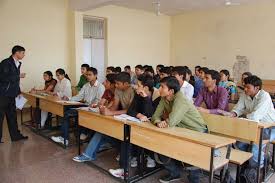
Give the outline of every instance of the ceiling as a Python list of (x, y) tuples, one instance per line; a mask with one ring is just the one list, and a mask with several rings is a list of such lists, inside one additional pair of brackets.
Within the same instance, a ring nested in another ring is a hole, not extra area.
[(232, 3), (232, 6), (241, 5), (243, 4), (263, 1), (265, 0), (70, 0), (70, 4), (71, 8), (75, 10), (84, 11), (88, 10), (107, 5), (114, 5), (121, 6), (133, 9), (138, 9), (152, 12), (156, 12), (156, 4), (152, 3), (155, 2), (160, 1), (160, 11), (162, 14), (171, 15), (175, 15), (187, 11), (213, 8), (225, 6), (226, 2), (229, 1)]

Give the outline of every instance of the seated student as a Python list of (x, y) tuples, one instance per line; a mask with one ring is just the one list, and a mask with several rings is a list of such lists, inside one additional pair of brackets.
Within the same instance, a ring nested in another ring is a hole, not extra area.
[(136, 65), (135, 68), (135, 76), (131, 83), (132, 85), (136, 85), (137, 83), (137, 78), (144, 73), (144, 67), (141, 65)]
[(229, 99), (233, 101), (237, 99), (237, 89), (236, 84), (232, 81), (228, 80), (230, 79), (230, 74), (228, 70), (221, 70), (220, 73), (221, 81), (220, 79), (219, 86), (221, 87), (225, 87), (223, 88), (227, 89), (229, 95)]
[[(56, 84), (53, 92), (51, 91), (46, 92), (51, 95), (58, 96), (60, 99), (64, 97), (64, 96), (69, 97), (73, 96), (72, 95), (72, 91), (70, 79), (63, 69), (57, 69), (56, 72), (56, 76), (58, 80)], [(43, 128), (48, 117), (48, 112), (44, 111), (41, 111), (41, 120), (40, 125), (41, 123), (41, 128)]]
[(194, 96), (192, 97), (196, 98), (198, 95), (200, 91), (203, 87), (203, 82), (205, 75), (205, 71), (206, 73), (209, 69), (206, 67), (200, 67), (196, 69), (198, 70), (197, 71), (195, 79), (194, 90)]
[(154, 77), (155, 74), (154, 70), (152, 66), (148, 66), (145, 70), (145, 72), (143, 72), (147, 75), (151, 75), (149, 76)]
[(161, 81), (162, 79), (171, 75), (171, 68), (169, 67), (164, 67), (161, 69), (160, 70), (159, 72), (160, 78)]
[(181, 87), (180, 91), (184, 94), (187, 98), (188, 99), (193, 102), (194, 87), (186, 81), (187, 69), (182, 66), (177, 66), (173, 68), (172, 72), (172, 76), (174, 76), (178, 81)]
[[(202, 88), (195, 101), (194, 104), (200, 112), (202, 112), (214, 114), (219, 114), (219, 110), (229, 111), (228, 98), (228, 93), (226, 89), (222, 87), (217, 86), (220, 80), (220, 75), (217, 71), (213, 70), (208, 70), (205, 74), (204, 84), (204, 88)], [(206, 109), (200, 106), (204, 102), (206, 106)]]
[(121, 67), (115, 67), (115, 73), (117, 74), (121, 72), (122, 71)]
[(239, 84), (242, 84), (238, 86), (238, 93), (240, 97), (243, 93), (244, 95), (244, 79), (250, 76), (252, 76), (252, 73), (248, 72), (244, 72), (241, 77), (241, 83)]
[[(83, 101), (85, 104), (90, 105), (99, 102), (103, 94), (105, 89), (103, 85), (98, 81), (97, 80), (97, 69), (90, 67), (87, 71), (86, 75), (88, 82), (83, 87), (80, 91), (79, 94), (71, 98), (66, 96), (65, 95), (62, 99), (64, 100), (77, 101)], [(69, 130), (69, 118), (77, 116), (77, 112), (74, 108), (70, 110), (66, 111), (64, 115), (64, 120), (62, 124), (63, 137), (61, 136), (56, 136), (58, 137), (53, 136), (50, 138), (54, 141), (58, 143), (62, 143), (64, 146), (64, 139), (65, 137), (66, 145), (70, 142), (68, 142)]]
[(132, 71), (130, 66), (128, 65), (124, 67), (124, 71), (130, 74), (131, 78), (131, 84), (133, 84), (135, 79), (135, 72)]
[(195, 79), (193, 75), (192, 76), (192, 72), (187, 66), (186, 68), (186, 81), (192, 85), (194, 88), (195, 84)]
[(116, 71), (114, 67), (112, 66), (110, 66), (106, 68), (106, 75), (109, 74), (117, 72)]
[(43, 74), (43, 78), (45, 82), (45, 85), (43, 89), (37, 89), (33, 88), (31, 91), (31, 93), (42, 93), (53, 92), (56, 84), (57, 82), (58, 81), (53, 78), (53, 75), (51, 71), (45, 71)]
[(77, 88), (78, 91), (80, 91), (83, 86), (88, 82), (86, 77), (86, 73), (90, 66), (87, 64), (82, 64), (81, 67), (81, 72), (82, 76), (81, 74), (80, 79), (78, 83), (76, 88)]
[[(100, 110), (100, 113), (104, 115), (115, 115), (126, 114), (127, 110), (129, 107), (134, 97), (134, 91), (130, 84), (130, 76), (129, 74), (125, 72), (120, 72), (115, 78), (115, 83), (116, 81), (115, 88), (116, 86), (113, 103), (109, 108), (106, 106), (99, 106)], [(96, 132), (93, 136), (88, 145), (85, 151), (79, 156), (74, 157), (73, 160), (77, 162), (81, 162), (92, 161), (96, 159), (96, 154), (103, 143), (104, 144), (108, 139), (108, 137), (100, 133)], [(123, 108), (118, 108), (121, 106)]]
[[(154, 87), (154, 81), (153, 77), (149, 75), (144, 74), (138, 77), (138, 87), (137, 87), (135, 96), (127, 112), (128, 115), (135, 117), (139, 119), (143, 122), (148, 122), (151, 117), (153, 114), (160, 100), (160, 97), (156, 98), (158, 99), (153, 100)], [(124, 171), (123, 167), (126, 166), (124, 160), (124, 158), (120, 158), (120, 168), (118, 169), (110, 169), (109, 172), (114, 176), (120, 178), (124, 178)], [(151, 168), (155, 167), (155, 161), (149, 156), (147, 156), (147, 168)], [(131, 167), (136, 167), (138, 163), (137, 164), (137, 159), (138, 158), (134, 157), (131, 160)], [(121, 151), (121, 157), (125, 156), (124, 155), (124, 151), (125, 151), (122, 146)], [(135, 147), (133, 147), (131, 151), (135, 151)], [(148, 154), (153, 154), (150, 152), (148, 152)]]
[(160, 86), (160, 72), (159, 71), (165, 66), (163, 65), (159, 64), (161, 65), (157, 65), (156, 68), (156, 73), (157, 73), (154, 77), (155, 84), (154, 87), (158, 89)]
[[(244, 78), (244, 91), (245, 93), (241, 95), (237, 104), (233, 109), (231, 113), (225, 113), (225, 115), (232, 117), (238, 117), (243, 116), (251, 120), (257, 121), (263, 123), (270, 123), (275, 121), (275, 111), (273, 105), (272, 100), (268, 92), (264, 91), (262, 88), (262, 80), (255, 75)], [(253, 157), (250, 162), (250, 167), (255, 167), (258, 162), (258, 154), (259, 148), (257, 144), (253, 144), (252, 149)], [(248, 151), (249, 144), (238, 142), (237, 147), (244, 151)], [(270, 140), (275, 140), (275, 130), (272, 128)], [(268, 136), (269, 129), (264, 131), (264, 136)], [(261, 165), (263, 165), (264, 157), (264, 151), (262, 154)]]
[(115, 79), (117, 74), (112, 74), (114, 73), (106, 75), (106, 79), (103, 84), (105, 88), (104, 94), (103, 95), (99, 103), (96, 103), (92, 104), (92, 106), (93, 108), (101, 106), (106, 106), (108, 108), (112, 106), (114, 98), (115, 86)]
[[(160, 128), (176, 127), (185, 128), (196, 131), (203, 132), (207, 132), (207, 128), (205, 123), (203, 119), (195, 107), (183, 94), (180, 90), (180, 85), (176, 78), (172, 77), (167, 77), (161, 80), (161, 86), (159, 90), (161, 98), (161, 100), (152, 118), (152, 123), (157, 125), (156, 126)], [(181, 173), (181, 162), (173, 159), (169, 160), (169, 158), (162, 155), (158, 156), (162, 162), (169, 162), (164, 164), (165, 169), (169, 172), (165, 177), (160, 178), (160, 182), (171, 182), (180, 179)], [(195, 183), (199, 182), (200, 170), (196, 169), (191, 171), (188, 177), (190, 182)]]

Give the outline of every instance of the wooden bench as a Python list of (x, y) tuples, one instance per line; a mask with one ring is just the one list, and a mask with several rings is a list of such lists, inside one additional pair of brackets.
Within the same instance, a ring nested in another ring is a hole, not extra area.
[[(268, 140), (264, 141), (263, 138), (263, 129), (270, 128), (273, 124), (264, 124), (249, 120), (237, 118), (231, 118), (223, 116), (215, 115), (211, 114), (201, 113), (204, 119), (207, 124), (210, 133), (233, 138), (240, 141), (245, 142), (252, 144), (254, 143), (259, 145), (259, 156), (258, 160), (260, 163), (261, 152), (262, 147), (263, 143), (268, 143)], [(230, 157), (230, 163), (236, 164), (237, 168), (236, 181), (238, 181), (240, 168), (241, 165), (252, 157), (252, 153), (248, 152), (243, 152), (234, 148)], [(258, 170), (257, 177), (259, 183), (260, 179), (260, 165), (259, 163), (257, 170)]]
[[(235, 142), (235, 140), (230, 138), (222, 137), (205, 133), (201, 133), (196, 131), (176, 127), (172, 128), (161, 129), (150, 123), (139, 123), (127, 122), (131, 127), (131, 132), (130, 143), (136, 145), (160, 154), (164, 155), (210, 172), (209, 182), (213, 182), (213, 175), (215, 171), (221, 168), (227, 166), (229, 161), (229, 157), (231, 148), (231, 144)], [(214, 157), (214, 151), (222, 148), (227, 146), (227, 151), (219, 157)]]

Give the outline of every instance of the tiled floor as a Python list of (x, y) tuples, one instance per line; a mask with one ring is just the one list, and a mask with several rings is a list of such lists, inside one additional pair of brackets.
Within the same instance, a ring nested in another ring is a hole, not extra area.
[[(67, 150), (65, 150), (59, 146), (42, 137), (37, 135), (27, 128), (20, 126), (20, 128), (24, 135), (29, 135), (29, 139), (30, 140), (12, 143), (10, 141), (6, 123), (4, 123), (4, 133), (3, 144), (0, 144), (0, 183), (62, 183), (60, 182), (69, 183), (101, 183), (118, 182), (107, 174), (87, 164), (73, 162), (71, 158), (77, 154), (77, 147), (72, 147)], [(115, 160), (116, 153), (112, 150), (100, 154), (97, 161), (95, 163), (102, 167), (107, 169), (119, 166)], [(138, 182), (145, 183), (147, 182), (154, 183), (158, 182), (158, 178), (166, 172), (164, 170)], [(275, 175), (268, 181), (271, 183), (275, 183)], [(204, 177), (201, 182), (207, 182), (207, 177)], [(188, 182), (185, 177), (184, 179), (178, 182)]]

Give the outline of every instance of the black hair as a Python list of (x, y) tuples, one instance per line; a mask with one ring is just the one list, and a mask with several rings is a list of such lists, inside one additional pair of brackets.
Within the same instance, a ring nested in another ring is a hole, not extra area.
[(144, 67), (141, 65), (136, 65), (135, 68), (137, 69), (144, 70)]
[(188, 68), (186, 68), (186, 73), (192, 76), (192, 71)]
[(253, 76), (250, 76), (244, 79), (244, 83), (246, 84), (250, 84), (254, 86), (255, 87), (257, 87), (258, 86), (261, 91), (262, 87), (262, 80), (258, 77), (255, 75), (251, 75)]
[(98, 75), (98, 73), (97, 69), (93, 67), (90, 67), (86, 70), (91, 72), (95, 75)]
[(131, 70), (131, 67), (128, 65), (127, 65), (123, 68), (126, 69)]
[(211, 78), (214, 80), (216, 80), (216, 85), (218, 85), (220, 81), (220, 73), (218, 71), (214, 70), (208, 70), (205, 74), (211, 75)]
[(115, 72), (115, 68), (112, 66), (110, 66), (105, 69), (107, 70), (111, 70), (109, 71)]
[(194, 69), (200, 69), (202, 67), (198, 65), (194, 67), (196, 68)]
[(13, 55), (17, 52), (25, 51), (25, 48), (21, 46), (17, 45), (13, 47), (12, 50), (12, 55)]
[(203, 72), (206, 73), (209, 69), (206, 67), (202, 67), (198, 70)]
[(61, 75), (62, 75), (66, 76), (64, 77), (71, 81), (68, 75), (66, 74), (64, 69), (63, 69), (60, 68), (56, 70), (56, 74), (57, 73)]
[(117, 74), (116, 77), (115, 81), (121, 82), (124, 83), (129, 83), (130, 85), (131, 81), (131, 78), (129, 73), (125, 72), (121, 72)]
[(230, 72), (228, 70), (224, 69), (225, 70), (221, 70), (220, 73), (222, 73), (226, 76), (228, 76), (228, 81), (232, 81), (230, 79)]
[(245, 72), (241, 75), (247, 75), (248, 77), (253, 75), (252, 74), (251, 72)]
[(163, 68), (165, 66), (161, 64), (160, 64), (155, 67)]
[(108, 80), (111, 84), (115, 84), (117, 74), (111, 73), (112, 74), (107, 74), (106, 76), (106, 80)]
[(164, 67), (159, 70), (160, 73), (164, 73), (170, 75), (171, 75), (171, 71), (170, 67)]
[(90, 66), (87, 64), (83, 64), (82, 63), (81, 68), (86, 68), (87, 70)]
[(177, 66), (172, 69), (172, 73), (176, 73), (181, 76), (183, 76), (183, 81), (186, 80), (187, 69), (183, 66)]
[(53, 75), (51, 71), (46, 71), (43, 73), (49, 76), (49, 77), (53, 78)]
[(152, 93), (154, 90), (154, 81), (153, 77), (147, 74), (143, 74), (138, 77), (138, 81), (139, 81), (141, 82), (143, 86), (147, 86)]
[(181, 88), (179, 83), (177, 79), (175, 77), (169, 76), (170, 77), (166, 77), (161, 80), (160, 83), (164, 83), (168, 88), (169, 90), (173, 89), (174, 91), (174, 93), (176, 93), (181, 90), (179, 89)]
[(116, 73), (120, 73), (122, 71), (121, 67), (115, 67), (115, 71)]
[(153, 74), (154, 76), (155, 74), (154, 70), (152, 66), (148, 66), (145, 70), (145, 72), (149, 72)]

